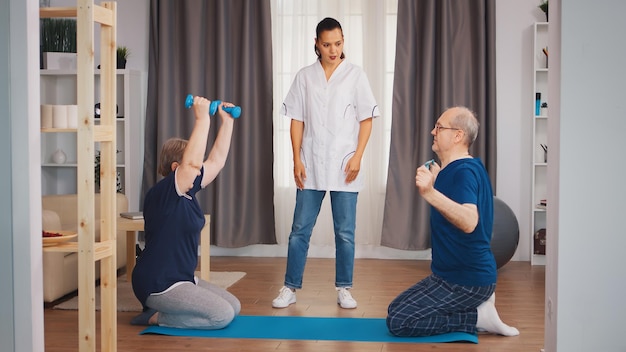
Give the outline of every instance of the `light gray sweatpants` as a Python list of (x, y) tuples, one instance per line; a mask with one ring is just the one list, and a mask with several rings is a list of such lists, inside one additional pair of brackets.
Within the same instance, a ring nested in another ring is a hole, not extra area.
[(158, 311), (158, 325), (170, 327), (201, 329), (220, 329), (225, 327), (239, 314), (241, 307), (239, 300), (233, 295), (221, 287), (198, 278), (198, 283), (187, 282), (180, 284), (164, 293), (149, 296), (146, 301), (147, 306)]

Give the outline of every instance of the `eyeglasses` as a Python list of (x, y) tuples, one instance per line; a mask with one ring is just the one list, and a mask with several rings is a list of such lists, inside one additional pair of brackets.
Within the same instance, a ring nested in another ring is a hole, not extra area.
[(460, 130), (462, 129), (450, 127), (445, 127), (441, 125), (437, 124), (434, 127), (434, 128), (436, 131), (437, 134), (440, 130)]

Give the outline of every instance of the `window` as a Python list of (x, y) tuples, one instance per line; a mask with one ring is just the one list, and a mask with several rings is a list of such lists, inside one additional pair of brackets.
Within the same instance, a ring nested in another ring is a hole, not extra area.
[[(277, 235), (279, 243), (286, 243), (290, 229), (295, 199), (295, 190), (290, 133), (290, 120), (279, 114), (282, 103), (298, 70), (315, 62), (316, 58), (314, 51), (315, 29), (318, 22), (325, 17), (333, 17), (341, 23), (345, 39), (344, 52), (347, 59), (365, 70), (378, 103), (382, 116), (374, 120), (373, 129), (362, 163), (362, 172), (366, 173), (366, 188), (360, 193), (356, 227), (360, 229), (357, 241), (379, 244), (387, 173), (391, 124), (391, 109), (395, 54), (397, 0), (272, 0), (272, 13), (274, 89), (274, 168)], [(316, 228), (322, 227), (319, 222), (330, 222), (330, 235), (332, 241), (332, 217), (320, 215)], [(361, 231), (371, 231), (372, 236), (362, 236)]]

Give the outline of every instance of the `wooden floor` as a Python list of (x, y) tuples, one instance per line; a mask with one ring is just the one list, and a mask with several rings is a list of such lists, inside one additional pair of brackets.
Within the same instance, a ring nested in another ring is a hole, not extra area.
[[(118, 312), (118, 351), (234, 351), (262, 352), (267, 351), (331, 351), (386, 352), (425, 351), (538, 352), (543, 348), (544, 334), (544, 267), (531, 265), (527, 262), (510, 262), (499, 270), (499, 277), (496, 292), (496, 306), (503, 321), (520, 329), (520, 337), (507, 337), (479, 334), (479, 344), (459, 343), (431, 344), (336, 342), (320, 341), (249, 340), (192, 338), (146, 335), (138, 335), (143, 327), (129, 325), (129, 321), (136, 313)], [(286, 258), (212, 257), (211, 262), (211, 271), (244, 271), (248, 275), (228, 289), (241, 300), (243, 315), (278, 315), (344, 317), (385, 317), (388, 304), (397, 294), (429, 273), (429, 261), (357, 259), (355, 265), (353, 295), (358, 302), (358, 309), (346, 310), (337, 307), (334, 286), (334, 259), (308, 259), (304, 278), (304, 288), (297, 293), (297, 303), (285, 309), (272, 309), (271, 302), (282, 285)], [(45, 351), (78, 351), (78, 315), (76, 311), (55, 310), (46, 308), (44, 312), (45, 318)], [(98, 331), (98, 349), (100, 344)]]

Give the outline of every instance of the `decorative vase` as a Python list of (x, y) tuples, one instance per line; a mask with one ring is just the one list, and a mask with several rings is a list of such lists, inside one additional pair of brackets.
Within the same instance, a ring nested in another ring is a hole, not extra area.
[(64, 164), (66, 161), (66, 154), (61, 149), (57, 149), (52, 155), (52, 161), (57, 164)]

